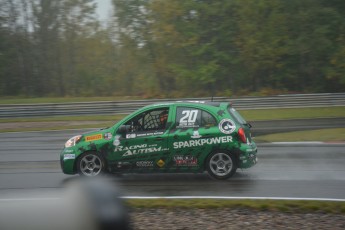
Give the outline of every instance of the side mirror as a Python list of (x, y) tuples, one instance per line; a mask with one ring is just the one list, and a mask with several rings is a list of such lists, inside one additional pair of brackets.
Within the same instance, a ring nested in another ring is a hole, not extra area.
[(126, 134), (128, 132), (129, 128), (129, 127), (125, 125), (121, 125), (118, 130), (118, 133), (121, 134)]

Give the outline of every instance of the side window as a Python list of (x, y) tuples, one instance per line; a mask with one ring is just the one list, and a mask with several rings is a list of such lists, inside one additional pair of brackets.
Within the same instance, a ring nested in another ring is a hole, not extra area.
[(159, 109), (149, 110), (138, 115), (125, 123), (125, 125), (130, 127), (129, 129), (131, 133), (142, 132), (160, 130), (165, 130), (167, 122), (169, 109), (167, 108), (161, 108)]
[(205, 127), (210, 127), (217, 126), (217, 123), (215, 118), (209, 113), (205, 111), (202, 111), (202, 119), (201, 117), (202, 122), (202, 126)]
[(146, 113), (145, 114), (143, 118), (143, 127), (144, 131), (161, 130), (162, 130), (166, 129), (166, 125), (168, 117), (168, 109), (160, 109), (158, 110), (153, 110)]
[(184, 107), (178, 107), (176, 113), (176, 128), (187, 128), (204, 127), (208, 127), (215, 126), (216, 124), (216, 119), (209, 113), (203, 110), (198, 109), (194, 108)]

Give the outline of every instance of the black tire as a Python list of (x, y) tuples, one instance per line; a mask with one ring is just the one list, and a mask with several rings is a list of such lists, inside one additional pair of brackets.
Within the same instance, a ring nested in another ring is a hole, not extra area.
[(85, 153), (84, 153), (78, 157), (77, 164), (77, 172), (82, 176), (92, 177), (101, 175), (102, 174), (106, 171), (106, 167), (105, 162), (103, 158), (99, 153), (95, 152), (87, 152)]
[(206, 168), (210, 176), (216, 179), (223, 180), (225, 180), (229, 178), (234, 175), (237, 169), (236, 159), (235, 159), (234, 155), (225, 151), (216, 151), (210, 154), (206, 161)]

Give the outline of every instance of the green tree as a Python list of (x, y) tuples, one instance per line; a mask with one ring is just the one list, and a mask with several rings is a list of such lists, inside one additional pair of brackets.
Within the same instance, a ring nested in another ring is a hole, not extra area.
[(118, 95), (140, 95), (144, 97), (168, 97), (267, 94), (286, 92), (342, 92), (345, 87), (345, 16), (345, 4), (343, 0), (264, 0), (260, 1), (242, 0), (112, 0), (115, 12), (107, 28), (98, 23), (95, 13), (96, 0), (5, 0), (0, 2), (0, 95), (47, 96), (95, 96)]
[(58, 59), (59, 33), (59, 24), (58, 20), (60, 9), (60, 1), (44, 1), (46, 0), (35, 1), (31, 0), (31, 7), (33, 14), (33, 36), (34, 62), (35, 60), (34, 67), (35, 78), (33, 79), (35, 83), (35, 94), (38, 96), (48, 95), (50, 94), (55, 95), (58, 93), (56, 89), (60, 90), (59, 94), (63, 96), (64, 92), (63, 87), (56, 87), (59, 85), (55, 82), (60, 78), (58, 69), (60, 64)]

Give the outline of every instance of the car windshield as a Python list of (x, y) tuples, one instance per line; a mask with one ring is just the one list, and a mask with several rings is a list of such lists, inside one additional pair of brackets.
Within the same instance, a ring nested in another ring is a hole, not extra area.
[(237, 122), (241, 124), (246, 125), (247, 123), (243, 117), (233, 108), (232, 107), (228, 107), (228, 110), (229, 112), (232, 116), (233, 117), (237, 120)]

